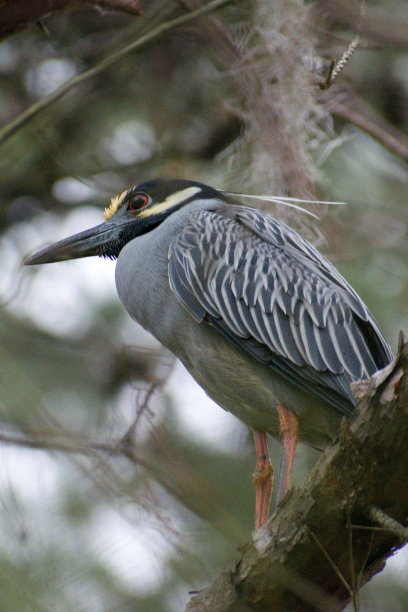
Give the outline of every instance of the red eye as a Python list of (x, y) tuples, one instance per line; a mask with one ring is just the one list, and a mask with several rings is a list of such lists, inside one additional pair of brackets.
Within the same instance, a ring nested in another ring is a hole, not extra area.
[(134, 212), (135, 212), (145, 207), (149, 202), (149, 198), (146, 194), (142, 193), (137, 193), (139, 194), (136, 194), (129, 200), (128, 205), (128, 210)]

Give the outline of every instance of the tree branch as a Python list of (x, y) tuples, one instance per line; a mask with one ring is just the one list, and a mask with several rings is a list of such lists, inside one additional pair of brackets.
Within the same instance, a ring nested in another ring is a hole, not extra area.
[(88, 9), (108, 9), (132, 15), (139, 15), (143, 12), (140, 0), (29, 0), (0, 0), (0, 40), (5, 38), (21, 30), (34, 23), (41, 23), (42, 19), (56, 13)]
[(399, 157), (406, 162), (408, 161), (408, 138), (405, 133), (385, 120), (379, 113), (359, 96), (349, 87), (342, 85), (337, 90), (327, 103), (332, 114), (354, 125), (377, 141), (391, 152)]
[[(337, 441), (324, 453), (307, 479), (288, 494), (266, 525), (255, 533), (253, 540), (244, 546), (240, 555), (212, 584), (193, 597), (187, 607), (187, 612), (260, 610), (295, 611), (320, 610), (326, 612), (342, 610), (352, 599), (357, 610), (359, 588), (384, 567), (386, 559), (408, 540), (408, 529), (405, 523), (408, 512), (408, 489), (404, 485), (408, 477), (408, 388), (406, 380), (408, 369), (408, 344), (403, 344), (394, 363), (362, 386), (357, 385), (356, 392), (365, 394), (350, 422), (344, 421)], [(188, 471), (182, 458), (178, 458), (167, 440), (159, 439), (150, 453), (137, 452), (133, 437), (128, 435), (113, 441), (100, 441), (71, 436), (28, 431), (24, 437), (3, 431), (0, 435), (0, 441), (4, 443), (91, 457), (100, 454), (119, 457), (123, 456), (150, 471), (163, 486), (201, 515), (192, 492), (197, 484), (206, 490), (207, 505), (205, 518), (216, 525), (232, 522), (230, 517), (223, 516), (223, 505), (218, 498), (213, 501), (214, 485), (199, 478), (193, 469)], [(238, 525), (230, 525), (232, 534), (237, 534)]]
[(391, 370), (375, 391), (370, 390), (360, 403), (352, 420), (343, 423), (338, 440), (328, 448), (304, 482), (290, 491), (266, 525), (257, 531), (238, 557), (213, 583), (192, 598), (186, 608), (187, 612), (270, 610), (274, 611), (341, 610), (352, 600), (358, 606), (358, 589), (384, 567), (387, 558), (406, 542), (408, 534), (405, 522), (408, 512), (408, 489), (405, 485), (408, 479), (408, 389), (406, 379), (408, 368), (408, 344), (403, 344)]
[(208, 14), (232, 0), (212, 0), (211, 2), (193, 11), (162, 23), (136, 40), (108, 56), (102, 60), (93, 67), (75, 76), (68, 80), (61, 86), (48, 95), (29, 107), (20, 115), (10, 122), (0, 130), (0, 144), (3, 143), (27, 123), (45, 109), (60, 99), (73, 88), (96, 76), (119, 61), (127, 55), (146, 46), (168, 32), (190, 22), (195, 19)]

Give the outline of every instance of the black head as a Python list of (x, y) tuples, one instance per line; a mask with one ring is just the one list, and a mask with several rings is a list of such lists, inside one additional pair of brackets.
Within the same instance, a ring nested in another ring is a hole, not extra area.
[(111, 258), (117, 258), (122, 248), (131, 240), (154, 229), (166, 218), (180, 208), (197, 199), (212, 199), (229, 200), (220, 192), (206, 185), (193, 181), (178, 179), (155, 179), (140, 184), (114, 197), (104, 213), (105, 222), (95, 227), (57, 242), (34, 254), (25, 261), (25, 265), (41, 264), (91, 256), (99, 256)]

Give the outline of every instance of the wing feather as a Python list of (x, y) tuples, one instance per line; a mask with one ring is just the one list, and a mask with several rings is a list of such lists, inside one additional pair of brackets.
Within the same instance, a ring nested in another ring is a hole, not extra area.
[(354, 402), (349, 382), (369, 376), (390, 362), (392, 354), (374, 319), (362, 301), (336, 269), (311, 245), (290, 228), (261, 211), (240, 206), (225, 206), (217, 210), (203, 210), (193, 215), (189, 223), (171, 244), (169, 251), (169, 282), (175, 295), (197, 321), (207, 320), (230, 340), (261, 361), (269, 363), (273, 369), (296, 386), (306, 390), (346, 414)]

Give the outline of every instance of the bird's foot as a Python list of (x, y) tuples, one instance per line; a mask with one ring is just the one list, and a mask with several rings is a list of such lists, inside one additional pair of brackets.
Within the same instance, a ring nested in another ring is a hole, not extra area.
[(255, 448), (257, 460), (255, 471), (253, 475), (253, 479), (255, 488), (256, 501), (255, 508), (255, 528), (257, 529), (263, 525), (268, 519), (270, 502), (273, 484), (273, 470), (270, 462), (266, 439), (266, 434), (263, 432), (254, 432)]

